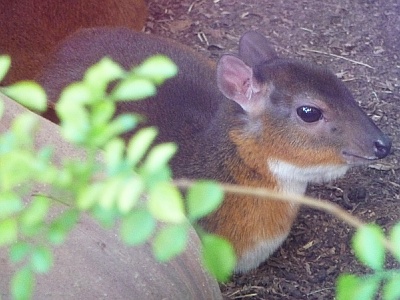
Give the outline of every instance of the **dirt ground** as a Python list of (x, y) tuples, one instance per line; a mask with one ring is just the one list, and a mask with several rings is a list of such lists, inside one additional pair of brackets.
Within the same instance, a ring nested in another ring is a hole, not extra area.
[[(349, 172), (345, 178), (324, 186), (311, 186), (307, 194), (333, 201), (364, 221), (375, 222), (387, 229), (391, 228), (400, 218), (400, 178), (400, 141), (400, 107), (400, 2), (396, 0), (329, 0), (325, 1), (311, 0), (286, 1), (280, 0), (158, 0), (149, 2), (150, 15), (146, 31), (175, 39), (194, 48), (215, 60), (223, 53), (236, 52), (240, 36), (249, 29), (257, 30), (269, 38), (280, 55), (325, 65), (332, 69), (348, 86), (357, 100), (383, 131), (393, 139), (393, 148), (391, 156), (373, 165)], [(334, 299), (335, 283), (338, 274), (345, 272), (364, 274), (370, 272), (356, 261), (348, 244), (354, 230), (330, 215), (304, 207), (300, 214), (287, 241), (270, 259), (257, 269), (247, 274), (234, 276), (230, 282), (220, 286), (227, 299)], [(393, 260), (388, 259), (388, 267), (395, 266)]]

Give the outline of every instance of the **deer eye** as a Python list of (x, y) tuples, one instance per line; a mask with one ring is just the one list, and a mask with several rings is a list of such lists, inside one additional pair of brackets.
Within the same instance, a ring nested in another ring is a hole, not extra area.
[(322, 119), (323, 115), (320, 109), (310, 106), (302, 106), (298, 108), (297, 109), (297, 115), (305, 122), (310, 123), (318, 121), (321, 119)]

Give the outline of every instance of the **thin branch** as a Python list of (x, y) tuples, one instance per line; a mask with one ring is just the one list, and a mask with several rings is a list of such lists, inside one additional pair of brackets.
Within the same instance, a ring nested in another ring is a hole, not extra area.
[[(326, 212), (342, 220), (354, 228), (359, 229), (367, 224), (363, 222), (360, 219), (349, 213), (336, 204), (325, 200), (316, 199), (309, 197), (296, 194), (285, 194), (263, 188), (248, 187), (237, 185), (222, 183), (218, 183), (224, 192), (239, 195), (253, 196), (259, 198), (266, 199), (266, 200), (270, 199), (300, 204)], [(185, 189), (189, 188), (196, 182), (186, 179), (181, 179), (173, 181), (177, 187)], [(382, 242), (387, 249), (393, 254), (396, 252), (391, 242), (385, 238), (384, 238)]]
[(321, 51), (317, 50), (309, 49), (305, 48), (301, 50), (325, 55), (330, 56), (341, 59), (351, 62), (355, 64), (364, 66), (368, 68), (375, 69), (375, 68), (370, 65), (369, 65), (365, 63), (354, 60), (338, 55)]
[[(224, 192), (239, 195), (253, 196), (259, 198), (265, 198), (305, 205), (328, 213), (337, 217), (356, 229), (358, 229), (365, 225), (362, 221), (341, 208), (337, 204), (324, 200), (320, 200), (297, 194), (285, 194), (267, 189), (261, 188), (248, 187), (237, 185), (221, 183), (218, 183)], [(196, 182), (184, 179), (174, 180), (174, 184), (178, 187), (186, 189), (192, 186)]]

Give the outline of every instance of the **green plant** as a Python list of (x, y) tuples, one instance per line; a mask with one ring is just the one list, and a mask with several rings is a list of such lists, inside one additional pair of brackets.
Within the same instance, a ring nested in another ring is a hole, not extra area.
[[(137, 101), (155, 95), (157, 86), (177, 73), (177, 67), (166, 57), (155, 56), (127, 72), (107, 57), (88, 69), (82, 81), (74, 83), (64, 89), (55, 107), (61, 122), (60, 132), (65, 140), (85, 150), (85, 160), (66, 158), (59, 167), (53, 163), (53, 148), (49, 145), (37, 150), (33, 147), (37, 117), (31, 114), (24, 114), (17, 117), (9, 130), (0, 136), (0, 247), (9, 247), (10, 261), (22, 265), (12, 279), (11, 291), (14, 298), (25, 299), (30, 297), (34, 288), (35, 274), (49, 271), (53, 264), (52, 247), (61, 244), (78, 221), (82, 213), (89, 213), (105, 226), (114, 226), (119, 221), (121, 239), (129, 245), (140, 245), (152, 237), (154, 254), (158, 260), (163, 261), (173, 258), (185, 249), (190, 226), (219, 206), (223, 198), (223, 192), (215, 182), (201, 181), (188, 189), (186, 200), (171, 181), (168, 163), (178, 148), (174, 143), (165, 143), (152, 146), (157, 135), (157, 129), (153, 127), (139, 129), (128, 141), (123, 140), (120, 135), (136, 128), (143, 117), (135, 114), (124, 114), (114, 117), (117, 102), (130, 100)], [(205, 264), (218, 280), (223, 281), (229, 277), (235, 265), (234, 251), (228, 242), (221, 238), (198, 230), (203, 244), (203, 256)], [(43, 111), (46, 107), (46, 96), (44, 90), (34, 82), (26, 81), (2, 88), (2, 92), (32, 110)], [(10, 65), (10, 58), (3, 55), (0, 59), (0, 80), (4, 77)], [(51, 192), (31, 196), (35, 184), (45, 185)], [(65, 205), (64, 211), (56, 217), (50, 217), (49, 212), (53, 205)], [(166, 225), (157, 231), (155, 222), (162, 222)], [(111, 92), (107, 90), (111, 82), (117, 82)], [(23, 197), (31, 199), (24, 205)], [(59, 199), (49, 195), (63, 195)], [(4, 110), (0, 104), (0, 117)], [(143, 200), (145, 194), (148, 198), (147, 202)]]
[(386, 240), (382, 228), (374, 224), (369, 224), (361, 226), (356, 232), (352, 240), (352, 247), (358, 260), (374, 272), (368, 275), (358, 276), (354, 274), (341, 274), (337, 281), (337, 300), (363, 300), (374, 299), (381, 287), (382, 300), (393, 300), (400, 299), (400, 270), (389, 270), (384, 267), (386, 252), (385, 246), (391, 252), (398, 262), (400, 262), (400, 222), (392, 228), (389, 236), (390, 240)]

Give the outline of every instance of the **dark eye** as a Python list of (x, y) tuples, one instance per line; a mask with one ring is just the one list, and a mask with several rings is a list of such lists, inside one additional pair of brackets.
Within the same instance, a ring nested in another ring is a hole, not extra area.
[(320, 109), (310, 106), (302, 106), (298, 108), (297, 109), (297, 113), (300, 118), (305, 122), (310, 123), (315, 122), (321, 119), (322, 119), (322, 113)]

